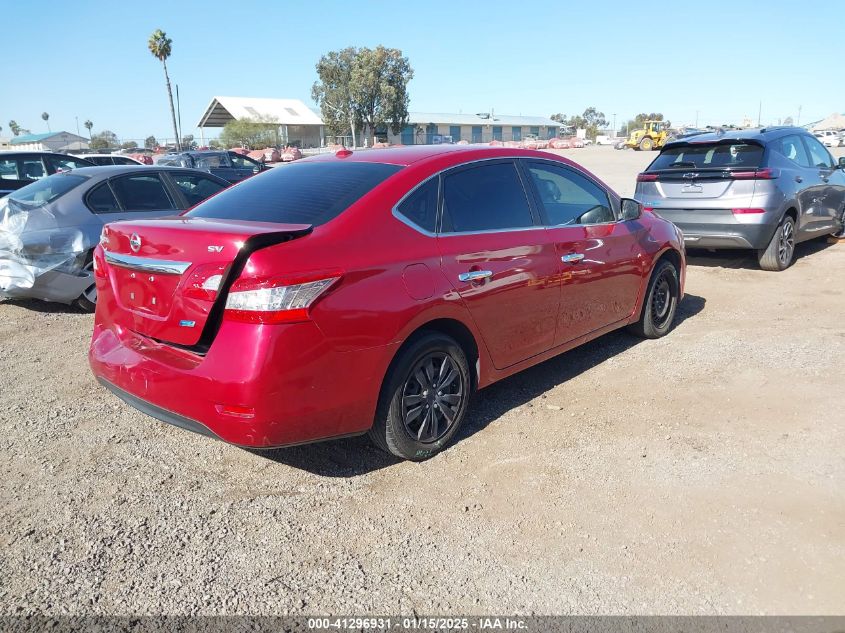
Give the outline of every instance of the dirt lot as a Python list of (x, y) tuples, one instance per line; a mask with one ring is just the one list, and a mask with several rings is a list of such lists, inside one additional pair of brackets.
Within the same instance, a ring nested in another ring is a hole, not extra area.
[[(734, 254), (692, 257), (678, 327), (663, 340), (642, 342), (623, 333), (612, 334), (479, 393), (459, 444), (424, 464), (397, 463), (358, 438), (257, 455), (167, 426), (129, 409), (95, 384), (86, 365), (86, 350), (93, 317), (34, 302), (0, 303), (0, 613), (253, 613), (526, 613), (845, 614), (845, 416), (841, 383), (845, 365), (845, 246), (815, 242), (799, 247), (797, 264), (783, 274), (761, 272), (753, 258)], [(652, 156), (598, 147), (568, 152), (625, 194), (632, 194), (634, 175)]]

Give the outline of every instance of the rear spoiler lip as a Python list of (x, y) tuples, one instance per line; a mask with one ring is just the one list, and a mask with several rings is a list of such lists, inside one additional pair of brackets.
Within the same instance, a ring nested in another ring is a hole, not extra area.
[(747, 144), (756, 145), (765, 148), (765, 144), (758, 139), (751, 138), (729, 137), (726, 136), (718, 139), (696, 140), (696, 136), (691, 137), (668, 142), (664, 145), (663, 150), (679, 147), (690, 146), (715, 145), (738, 144)]
[(226, 302), (230, 288), (243, 270), (249, 257), (258, 250), (300, 238), (313, 232), (314, 225), (304, 225), (303, 228), (256, 234), (246, 240), (233, 261), (220, 285), (217, 298), (210, 311), (199, 340), (196, 344), (185, 349), (199, 353), (204, 353), (210, 346), (216, 336), (222, 322)]

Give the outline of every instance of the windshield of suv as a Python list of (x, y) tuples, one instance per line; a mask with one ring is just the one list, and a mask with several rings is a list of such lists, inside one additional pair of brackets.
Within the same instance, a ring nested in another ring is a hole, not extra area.
[(718, 142), (684, 145), (667, 148), (649, 165), (648, 171), (678, 168), (718, 168), (722, 169), (739, 168), (756, 168), (761, 165), (763, 154), (763, 147), (759, 145), (739, 142), (735, 143)]
[(321, 225), (336, 217), (370, 190), (400, 170), (401, 166), (377, 163), (314, 162), (297, 164), (274, 168), (226, 190), (202, 203), (185, 215), (192, 217), (217, 218), (281, 223)]
[(10, 194), (9, 198), (16, 202), (30, 204), (49, 204), (58, 198), (85, 181), (87, 177), (65, 173), (58, 173), (29, 184)]

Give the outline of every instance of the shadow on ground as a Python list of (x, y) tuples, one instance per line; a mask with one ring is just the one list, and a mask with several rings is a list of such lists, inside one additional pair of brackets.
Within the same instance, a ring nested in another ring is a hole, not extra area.
[[(760, 270), (755, 251), (748, 249), (731, 249), (711, 251), (700, 249), (687, 248), (687, 264), (691, 266), (738, 269)], [(827, 236), (796, 244), (795, 253), (795, 262), (805, 257), (811, 256), (834, 245), (827, 242)]]
[(7, 304), (22, 308), (30, 311), (48, 314), (58, 313), (63, 314), (87, 314), (86, 312), (74, 306), (64, 304), (33, 299), (26, 299), (9, 298), (0, 300), (0, 305)]
[[(642, 342), (641, 339), (622, 330), (610, 333), (495, 384), (477, 394), (468, 412), (466, 421), (454, 442), (464, 441), (510, 410), (531, 401), (544, 393)], [(259, 456), (322, 476), (333, 477), (349, 477), (361, 475), (397, 464), (400, 460), (373, 447), (365, 436), (357, 437), (269, 451), (254, 451)], [(684, 321), (695, 316), (703, 311), (706, 301), (703, 297), (687, 294), (678, 309), (675, 328), (681, 327)]]

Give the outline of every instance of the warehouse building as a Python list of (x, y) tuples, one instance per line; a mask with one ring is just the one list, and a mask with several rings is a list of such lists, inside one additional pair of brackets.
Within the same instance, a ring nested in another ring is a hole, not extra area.
[(475, 143), (522, 141), (528, 138), (549, 139), (558, 136), (561, 124), (546, 117), (503, 115), (491, 113), (466, 114), (409, 112), (409, 122), (397, 136), (390, 130), (379, 130), (376, 135), (380, 140), (386, 140), (392, 144), (412, 145), (419, 144), (456, 143), (460, 141)]
[(212, 99), (198, 123), (201, 135), (201, 144), (205, 146), (205, 131), (209, 128), (223, 128), (226, 123), (238, 119), (249, 119), (267, 122), (278, 127), (281, 145), (296, 144), (303, 148), (318, 147), (324, 145), (324, 127), (320, 116), (299, 100), (289, 99), (226, 97), (219, 96)]
[(30, 134), (13, 137), (10, 142), (11, 149), (17, 150), (36, 151), (50, 151), (61, 152), (76, 151), (88, 149), (88, 139), (78, 135), (66, 132), (51, 132), (40, 134)]

